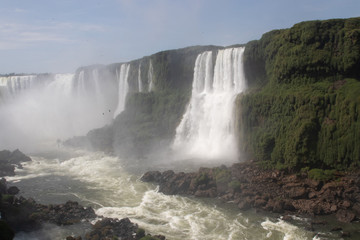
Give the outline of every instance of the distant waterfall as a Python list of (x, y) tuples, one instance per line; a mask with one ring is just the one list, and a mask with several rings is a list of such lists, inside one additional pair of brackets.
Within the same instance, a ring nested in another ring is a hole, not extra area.
[(236, 140), (234, 135), (233, 118), (233, 106), (236, 95), (245, 90), (245, 80), (242, 59), (244, 48), (228, 48), (230, 49), (219, 50), (216, 58), (215, 65), (213, 68), (212, 52), (206, 52), (199, 54), (196, 60), (194, 70), (194, 75), (191, 98), (181, 122), (177, 128), (173, 148), (188, 157), (192, 158), (223, 159), (237, 159), (237, 153)]
[(46, 142), (55, 143), (56, 139), (65, 139), (77, 135), (83, 135), (92, 129), (101, 127), (109, 123), (113, 120), (113, 112), (117, 105), (117, 97), (115, 73), (114, 74), (103, 68), (94, 67), (81, 69), (77, 74), (45, 74), (22, 76), (14, 76), (0, 77), (0, 129), (1, 135), (6, 137), (0, 137), (0, 149), (11, 148), (30, 148), (34, 142)]
[(48, 92), (52, 92), (54, 94), (59, 95), (62, 97), (70, 98), (72, 96), (74, 89), (74, 74), (56, 74), (55, 77), (54, 81), (50, 82), (46, 87), (46, 91)]
[(20, 93), (26, 90), (28, 90), (32, 87), (34, 83), (34, 79), (36, 79), (36, 75), (29, 75), (25, 76), (18, 76), (0, 77), (0, 99), (1, 99), (5, 100), (10, 98), (10, 97)]
[(148, 72), (148, 92), (150, 92), (154, 90), (153, 75), (153, 68), (152, 61), (150, 60)]
[(139, 92), (143, 92), (144, 91), (143, 89), (143, 85), (141, 77), (141, 64), (140, 62), (138, 69), (138, 90)]
[(119, 114), (125, 109), (125, 103), (127, 94), (129, 89), (128, 80), (129, 72), (130, 68), (130, 64), (125, 63), (120, 66), (120, 70), (116, 72), (117, 77), (119, 82), (118, 93), (118, 103), (117, 108), (114, 114), (114, 118)]

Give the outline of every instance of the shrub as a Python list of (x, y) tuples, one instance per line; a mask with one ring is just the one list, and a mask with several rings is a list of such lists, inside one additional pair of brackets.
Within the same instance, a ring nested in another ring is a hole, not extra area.
[(332, 180), (335, 178), (335, 174), (336, 170), (328, 170), (316, 169), (312, 169), (308, 172), (308, 176), (311, 180), (312, 179), (319, 181), (324, 181), (324, 182)]

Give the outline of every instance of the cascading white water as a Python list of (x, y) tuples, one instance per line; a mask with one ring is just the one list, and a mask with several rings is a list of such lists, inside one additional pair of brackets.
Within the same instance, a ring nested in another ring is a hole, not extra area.
[(125, 103), (127, 94), (129, 89), (128, 80), (129, 72), (130, 68), (130, 64), (125, 63), (120, 66), (120, 70), (118, 71), (117, 69), (116, 74), (119, 82), (118, 93), (118, 103), (117, 108), (115, 112), (113, 117), (115, 118), (118, 115), (125, 109)]
[(191, 99), (181, 122), (176, 130), (176, 134), (173, 146), (174, 149), (185, 157), (191, 158), (210, 159), (220, 159), (235, 160), (237, 156), (236, 140), (234, 135), (233, 122), (233, 106), (236, 95), (244, 90), (246, 85), (244, 76), (242, 59), (244, 48), (231, 48), (218, 51), (214, 69), (212, 62), (212, 52), (206, 52), (199, 54), (196, 60), (194, 70), (194, 75)]
[(7, 149), (20, 148), (24, 151), (32, 150), (36, 143), (53, 142), (57, 139), (66, 139), (73, 136), (86, 134), (89, 130), (101, 127), (113, 120), (113, 113), (109, 110), (114, 108), (117, 94), (112, 83), (113, 79), (107, 80), (108, 75), (101, 73), (96, 69), (90, 69), (87, 73), (84, 69), (76, 75), (72, 74), (59, 74), (1, 77), (0, 114), (0, 149)]
[(141, 63), (139, 64), (138, 73), (138, 90), (139, 92), (143, 92), (144, 91), (143, 89), (143, 85), (141, 77)]
[[(176, 195), (166, 195), (159, 192), (154, 185), (139, 181), (139, 176), (127, 172), (121, 159), (98, 152), (87, 153), (81, 150), (71, 151), (65, 148), (55, 149), (56, 159), (47, 159), (48, 153), (31, 156), (32, 161), (23, 164), (23, 169), (17, 171), (15, 176), (7, 177), (7, 181), (19, 187), (22, 195), (26, 198), (30, 197), (43, 204), (59, 204), (70, 200), (79, 202), (82, 206), (92, 206), (98, 216), (121, 219), (126, 217), (152, 234), (161, 234), (172, 240), (192, 239), (196, 240), (205, 239), (225, 239), (229, 240), (248, 239), (271, 239), (275, 240), (294, 239), (311, 239), (316, 234), (311, 231), (306, 231), (302, 221), (299, 227), (278, 219), (273, 215), (267, 216), (254, 211), (241, 211), (234, 205), (222, 203), (211, 199), (192, 198)], [(70, 235), (83, 235), (90, 227), (77, 224), (70, 229), (62, 227), (63, 231), (56, 231), (48, 228), (36, 235), (43, 239), (47, 235), (51, 239), (64, 239)], [(17, 240), (39, 239), (38, 237), (34, 238), (24, 233), (21, 238), (17, 235)]]
[(24, 76), (16, 76), (0, 77), (0, 98), (4, 100), (8, 99), (10, 97), (20, 93), (31, 88), (36, 77), (35, 75), (26, 75)]
[(148, 92), (154, 91), (153, 75), (153, 67), (151, 59), (149, 63), (148, 76)]

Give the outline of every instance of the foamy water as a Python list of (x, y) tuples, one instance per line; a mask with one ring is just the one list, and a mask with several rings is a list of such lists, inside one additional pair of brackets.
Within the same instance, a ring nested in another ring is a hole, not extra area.
[[(38, 202), (47, 204), (64, 202), (68, 200), (75, 200), (86, 206), (90, 205), (95, 209), (97, 214), (105, 217), (120, 218), (128, 217), (141, 227), (153, 234), (163, 234), (169, 239), (281, 239), (312, 239), (314, 234), (280, 220), (270, 218), (252, 211), (248, 212), (241, 212), (231, 204), (222, 204), (216, 200), (179, 196), (168, 196), (157, 191), (157, 186), (141, 182), (138, 176), (129, 173), (121, 167), (122, 163), (118, 157), (111, 157), (99, 152), (95, 153), (90, 153), (82, 151), (77, 151), (66, 155), (67, 157), (59, 158), (39, 156), (32, 156), (33, 161), (24, 163), (24, 169), (17, 169), (17, 176), (6, 178), (12, 183), (20, 188), (22, 195), (33, 198)], [(73, 229), (66, 231), (53, 227), (58, 236), (74, 233)], [(19, 239), (26, 239), (26, 235), (19, 235)]]

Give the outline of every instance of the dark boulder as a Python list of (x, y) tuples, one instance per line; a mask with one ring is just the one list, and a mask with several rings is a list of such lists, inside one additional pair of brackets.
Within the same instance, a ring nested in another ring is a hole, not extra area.
[(27, 162), (31, 161), (31, 158), (27, 156), (23, 153), (17, 149), (14, 151), (13, 151), (9, 157), (9, 162), (12, 164), (21, 165), (22, 162)]
[(11, 195), (17, 195), (18, 194), (20, 190), (15, 186), (12, 186), (7, 189), (7, 193)]
[(15, 166), (19, 167), (17, 168), (22, 168), (22, 167), (21, 163), (31, 161), (31, 158), (27, 156), (17, 149), (16, 151), (11, 152), (7, 150), (0, 151), (0, 176), (14, 176), (15, 174)]
[(348, 223), (349, 223), (355, 220), (356, 216), (352, 211), (340, 209), (340, 210), (337, 211), (336, 216), (337, 220), (341, 222)]
[(85, 240), (102, 239), (115, 239), (117, 238), (127, 240), (131, 240), (136, 239), (136, 235), (138, 228), (138, 226), (130, 221), (128, 218), (120, 219), (122, 220), (106, 218), (102, 220), (97, 222), (96, 222), (94, 226), (92, 227), (92, 231), (86, 234), (85, 239)]
[(14, 238), (15, 234), (15, 233), (5, 221), (1, 220), (0, 221), (0, 239), (3, 240), (12, 240)]
[(158, 183), (162, 180), (161, 179), (162, 174), (158, 171), (148, 171), (150, 172), (146, 172), (141, 178), (142, 181), (147, 182), (153, 182)]

